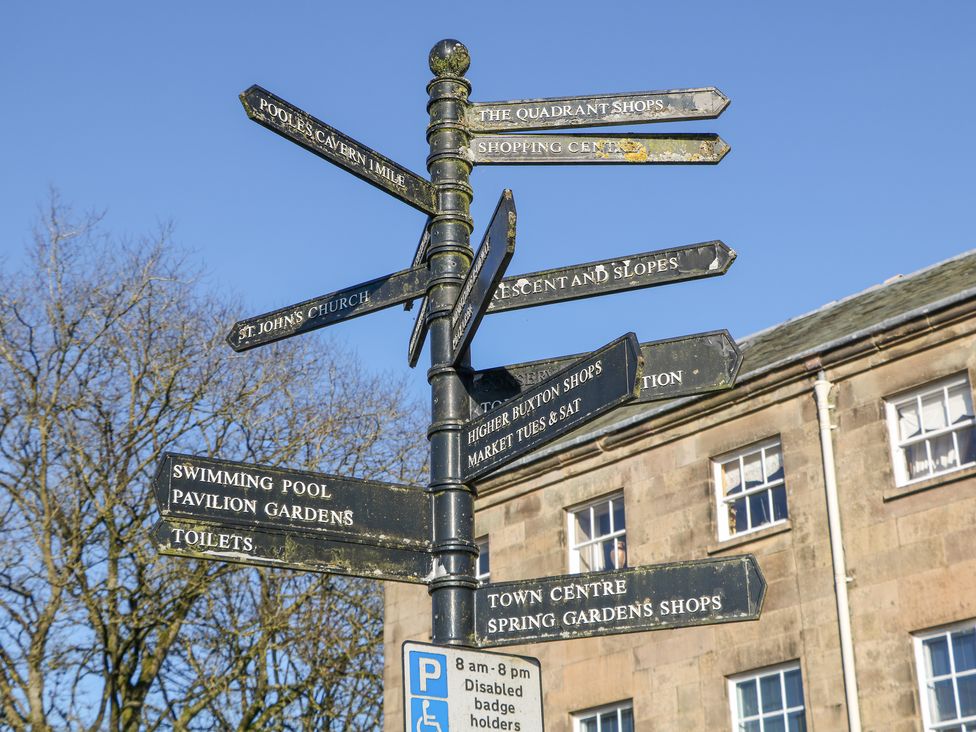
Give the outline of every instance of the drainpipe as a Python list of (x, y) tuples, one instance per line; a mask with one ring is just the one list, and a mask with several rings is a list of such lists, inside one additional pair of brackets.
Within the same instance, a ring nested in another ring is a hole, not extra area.
[(848, 579), (842, 537), (835, 465), (831, 433), (829, 397), (833, 384), (827, 380), (824, 370), (820, 370), (814, 385), (814, 390), (818, 413), (829, 531), (840, 640), (840, 646), (847, 712), (850, 732), (861, 732), (860, 714), (847, 586)]

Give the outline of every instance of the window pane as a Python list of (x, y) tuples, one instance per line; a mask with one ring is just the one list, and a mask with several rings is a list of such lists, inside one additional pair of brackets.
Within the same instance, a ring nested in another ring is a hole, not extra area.
[(920, 477), (926, 475), (930, 472), (927, 449), (927, 441), (913, 444), (905, 449), (905, 454), (910, 478)]
[(783, 479), (783, 469), (781, 451), (780, 445), (771, 447), (767, 448), (765, 452), (766, 458), (766, 478), (767, 482)]
[(730, 534), (734, 534), (738, 531), (742, 531), (748, 529), (746, 509), (746, 499), (742, 498), (734, 501), (730, 506), (729, 527)]
[(758, 714), (758, 703), (755, 678), (750, 680), (738, 683), (736, 687), (737, 691), (739, 715), (741, 717), (750, 717)]
[(490, 574), (490, 556), (487, 544), (480, 547), (480, 551), (478, 559), (478, 574), (483, 576)]
[(931, 454), (935, 470), (946, 470), (958, 465), (958, 457), (955, 449), (955, 445), (953, 435), (949, 433), (931, 439)]
[(629, 708), (621, 710), (621, 732), (634, 732), (633, 717), (633, 711)]
[(739, 728), (743, 732), (761, 732), (760, 728), (760, 724), (759, 720), (750, 721), (741, 723)]
[(784, 682), (786, 693), (786, 707), (797, 707), (803, 705), (803, 694), (801, 674), (799, 669), (795, 669), (784, 672)]
[(603, 536), (611, 533), (610, 518), (610, 512), (609, 501), (593, 507), (595, 530), (594, 536)]
[(722, 466), (723, 482), (724, 495), (731, 495), (742, 491), (742, 487), (741, 482), (741, 478), (738, 459), (724, 463)]
[(957, 431), (956, 434), (960, 452), (960, 464), (966, 464), (976, 462), (976, 430), (972, 427), (968, 427)]
[(949, 402), (949, 421), (951, 425), (967, 419), (972, 419), (974, 415), (967, 383), (962, 383), (953, 387), (948, 390)]
[(763, 719), (764, 732), (785, 732), (785, 724), (784, 717), (779, 715), (774, 717), (768, 717)]
[(613, 500), (613, 531), (617, 532), (625, 530), (626, 526), (625, 517), (624, 502), (622, 497)]
[(619, 730), (616, 710), (604, 713), (600, 717), (600, 732), (619, 732)]
[(916, 402), (913, 398), (912, 400), (896, 407), (896, 410), (898, 418), (900, 441), (903, 441), (913, 436), (920, 434), (920, 429)]
[(924, 646), (926, 650), (926, 656), (928, 664), (928, 678), (945, 675), (950, 672), (947, 640), (944, 635), (924, 641)]
[(774, 520), (782, 520), (788, 518), (788, 515), (785, 484), (772, 489), (773, 512)]
[(805, 716), (803, 712), (793, 712), (788, 717), (788, 732), (806, 732)]
[(609, 561), (607, 566), (619, 569), (627, 567), (627, 558), (626, 543), (624, 537), (618, 537), (617, 539), (613, 540), (612, 545), (614, 549), (612, 553), (612, 557), (613, 561)]
[(760, 694), (762, 711), (767, 712), (779, 710), (783, 708), (780, 680), (780, 674), (776, 673), (771, 675), (760, 677)]
[(590, 520), (590, 510), (587, 508), (579, 511), (575, 512), (574, 516), (576, 520), (576, 527), (577, 527), (575, 540), (577, 545), (592, 538), (592, 534)]
[(754, 528), (765, 524), (771, 522), (771, 514), (769, 506), (769, 491), (762, 491), (748, 497), (750, 505), (751, 525)]
[(745, 485), (747, 489), (759, 485), (763, 482), (762, 475), (762, 470), (761, 453), (757, 452), (750, 455), (744, 456), (743, 461), (744, 469)]
[(959, 673), (970, 670), (976, 669), (976, 628), (971, 630), (953, 633), (951, 637), (952, 641), (953, 654), (955, 665), (955, 671)]
[(976, 675), (966, 675), (958, 678), (957, 682), (960, 710), (960, 716), (964, 717), (976, 715)]
[(953, 688), (951, 679), (946, 680), (935, 682), (930, 691), (930, 698), (931, 704), (936, 721), (945, 721), (957, 718)]
[(927, 432), (942, 428), (947, 425), (943, 396), (941, 390), (938, 393), (922, 396), (922, 423), (923, 431)]
[(581, 549), (579, 553), (580, 571), (584, 572), (601, 570), (604, 567), (602, 555), (597, 552), (600, 548), (600, 544), (586, 546)]
[(580, 732), (598, 732), (597, 721), (596, 717), (590, 717), (580, 721)]

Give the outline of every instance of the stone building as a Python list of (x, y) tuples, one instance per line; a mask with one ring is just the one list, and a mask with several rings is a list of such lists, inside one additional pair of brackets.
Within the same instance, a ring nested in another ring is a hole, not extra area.
[[(605, 569), (625, 560), (617, 550), (625, 540), (628, 567), (753, 553), (768, 584), (759, 620), (515, 646), (503, 650), (541, 659), (546, 727), (554, 732), (629, 730), (886, 730), (976, 730), (976, 434), (973, 385), (976, 380), (976, 250), (908, 276), (901, 276), (741, 341), (744, 360), (734, 390), (622, 408), (478, 483), (476, 532), (484, 552), (479, 568), (488, 583)], [(386, 730), (403, 729), (400, 642), (430, 639), (430, 603), (424, 588), (389, 584), (386, 591)]]

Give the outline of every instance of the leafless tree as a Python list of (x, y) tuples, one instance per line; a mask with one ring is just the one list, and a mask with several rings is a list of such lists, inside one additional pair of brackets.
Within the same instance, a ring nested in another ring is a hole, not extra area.
[(168, 232), (130, 243), (106, 236), (98, 216), (87, 216), (78, 224), (55, 198), (43, 217), (25, 271), (0, 273), (0, 726), (16, 730), (271, 729), (371, 729), (379, 727), (382, 702), (382, 601), (376, 583), (345, 577), (277, 571), (159, 556), (148, 539), (157, 517), (149, 482), (164, 450), (403, 482), (418, 481), (425, 451), (418, 411), (407, 402), (402, 382), (349, 366), (351, 356), (334, 347), (322, 353), (320, 339), (301, 338), (235, 356), (222, 338), (239, 313), (204, 293), (174, 253)]

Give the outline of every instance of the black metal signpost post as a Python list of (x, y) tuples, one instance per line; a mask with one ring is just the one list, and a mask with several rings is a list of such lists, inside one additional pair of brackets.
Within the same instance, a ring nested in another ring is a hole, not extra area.
[[(476, 372), (470, 366), (470, 345), (484, 314), (725, 274), (736, 253), (718, 240), (503, 278), (515, 246), (515, 208), (511, 191), (504, 191), (477, 253), (472, 256), (469, 177), (475, 164), (716, 164), (730, 148), (715, 134), (519, 134), (526, 131), (715, 118), (729, 103), (718, 89), (708, 88), (469, 103), (468, 50), (456, 40), (442, 40), (429, 53), (429, 181), (256, 85), (239, 95), (249, 118), (428, 215), (408, 269), (237, 322), (226, 339), (235, 350), (243, 351), (399, 304), (421, 303), (408, 347), (408, 363), (414, 367), (429, 333), (431, 403), (429, 484), (424, 488), (167, 453), (153, 483), (162, 519), (152, 531), (160, 553), (426, 584), (432, 601), (432, 647), (411, 643), (404, 646), (406, 725), (462, 729), (468, 716), (482, 728), (497, 728), (490, 716), (503, 701), (473, 697), (448, 708), (447, 649), (451, 647), (453, 663), (494, 670), (497, 683), (480, 685), (517, 694), (539, 688), (536, 660), (473, 661), (471, 648), (757, 618), (766, 586), (752, 556), (479, 586), (475, 577), (474, 482), (623, 403), (697, 394), (732, 387), (742, 359), (725, 330), (640, 344), (632, 332), (591, 353), (549, 359)], [(541, 700), (516, 711), (524, 732), (542, 729)]]

